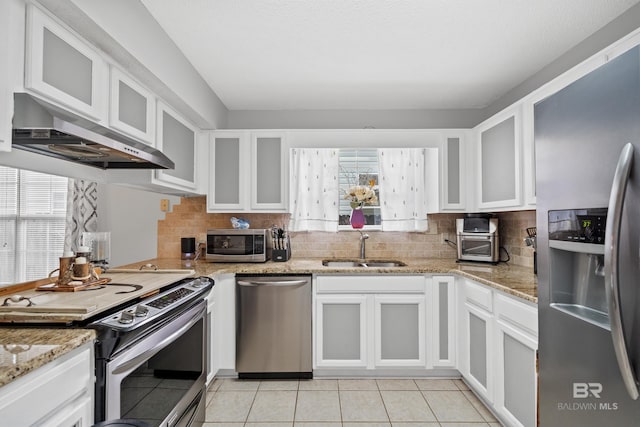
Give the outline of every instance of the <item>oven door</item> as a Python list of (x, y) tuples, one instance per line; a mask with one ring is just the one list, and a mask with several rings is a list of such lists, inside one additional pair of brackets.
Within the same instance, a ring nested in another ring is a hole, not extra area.
[(108, 360), (105, 367), (105, 407), (107, 420), (124, 418), (141, 420), (153, 426), (200, 426), (204, 421), (206, 394), (205, 390), (207, 350), (206, 317), (206, 304), (201, 301), (150, 334), (143, 337)]
[(463, 260), (482, 261), (494, 262), (497, 261), (495, 254), (495, 235), (482, 233), (474, 234), (464, 234), (458, 235), (458, 251), (459, 259)]

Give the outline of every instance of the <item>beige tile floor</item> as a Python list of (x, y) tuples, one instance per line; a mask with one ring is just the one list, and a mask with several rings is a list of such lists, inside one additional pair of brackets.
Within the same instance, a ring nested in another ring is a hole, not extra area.
[(226, 379), (217, 379), (208, 389), (205, 427), (245, 426), (250, 427), (411, 427), (499, 427), (500, 423), (469, 389), (463, 381), (456, 379), (326, 379), (283, 381), (261, 381)]

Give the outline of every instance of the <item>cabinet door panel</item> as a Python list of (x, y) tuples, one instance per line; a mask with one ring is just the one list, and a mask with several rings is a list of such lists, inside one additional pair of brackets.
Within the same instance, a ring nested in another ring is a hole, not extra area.
[(438, 356), (440, 360), (447, 360), (451, 357), (449, 349), (449, 333), (451, 326), (449, 321), (450, 313), (450, 303), (449, 290), (450, 284), (446, 282), (438, 282), (438, 314), (439, 352)]
[(421, 295), (375, 295), (375, 349), (376, 356), (375, 360), (376, 366), (424, 366), (426, 362), (425, 351), (426, 336), (425, 331), (425, 296)]
[(92, 105), (92, 60), (84, 55), (50, 31), (50, 30), (44, 27), (43, 38), (43, 81), (58, 89), (83, 102), (88, 105)]
[(119, 120), (144, 133), (147, 131), (147, 99), (124, 82), (121, 79), (118, 83), (119, 100), (118, 101), (118, 118)]
[(456, 342), (457, 338), (456, 327), (457, 323), (456, 318), (455, 278), (452, 276), (433, 276), (430, 280), (427, 297), (427, 302), (430, 308), (428, 350), (429, 348), (429, 365), (436, 367), (444, 367), (457, 368), (456, 359)]
[(185, 126), (166, 111), (163, 114), (163, 151), (176, 165), (176, 169), (163, 171), (166, 174), (188, 182), (195, 182), (194, 169), (195, 147), (194, 140), (195, 136), (193, 130)]
[(156, 115), (155, 108), (156, 100), (153, 94), (126, 74), (112, 65), (111, 70), (110, 119), (110, 126), (131, 136), (141, 140), (151, 145), (155, 145), (155, 127)]
[(505, 179), (505, 177), (515, 177), (515, 118), (511, 117), (481, 133), (482, 144), (481, 148), (482, 174), (482, 201), (483, 203), (514, 199), (516, 196), (515, 179)]
[(511, 413), (525, 426), (531, 426), (535, 425), (535, 413), (536, 389), (535, 380), (536, 376), (535, 371), (535, 352), (525, 345), (507, 334), (503, 334), (504, 379), (504, 406)]
[(419, 324), (419, 306), (416, 304), (389, 304), (383, 303), (380, 308), (381, 314), (380, 320), (381, 326), (380, 336), (381, 344), (381, 359), (385, 360), (396, 359), (419, 359), (419, 335), (420, 331)]
[(466, 175), (467, 171), (465, 157), (466, 153), (465, 146), (465, 136), (460, 135), (445, 136), (443, 151), (443, 158), (441, 180), (443, 184), (441, 190), (441, 210), (464, 210), (466, 205)]
[(182, 187), (190, 189), (196, 188), (196, 129), (169, 107), (159, 101), (157, 111), (157, 124), (158, 128), (157, 141), (157, 147), (175, 163), (175, 169), (155, 170), (155, 178), (163, 183), (173, 184), (178, 187)]
[(522, 206), (522, 109), (520, 105), (498, 114), (477, 127), (476, 132), (478, 142), (477, 161), (478, 167), (476, 188), (478, 196), (477, 204), (479, 208), (484, 209)]
[(213, 180), (212, 184), (213, 190), (213, 205), (228, 205), (239, 206), (241, 202), (240, 196), (241, 180), (239, 175), (240, 171), (241, 146), (241, 142), (240, 138), (230, 137), (216, 137), (214, 141), (213, 154)]
[(107, 122), (108, 88), (108, 66), (106, 61), (85, 41), (33, 4), (27, 4), (27, 25), (25, 49), (25, 88), (30, 89), (58, 104), (71, 109), (93, 119)]
[(287, 189), (288, 172), (287, 168), (288, 160), (283, 134), (275, 132), (252, 132), (251, 137), (251, 168), (252, 174), (251, 189), (251, 210), (286, 211), (288, 207), (286, 203), (287, 199), (286, 187)]
[(360, 304), (323, 304), (323, 351), (322, 358), (326, 360), (328, 359), (343, 360), (360, 360), (362, 356), (360, 350), (360, 343), (362, 338), (360, 334), (361, 329), (360, 318)]
[(316, 339), (316, 366), (321, 367), (367, 367), (367, 300), (367, 295), (324, 295), (316, 297)]
[(469, 370), (470, 374), (486, 388), (487, 386), (487, 343), (486, 339), (487, 333), (487, 325), (485, 320), (472, 313), (469, 313), (469, 359), (470, 366)]
[[(536, 426), (537, 377), (536, 366), (537, 338), (526, 331), (518, 328), (513, 324), (501, 320), (496, 323), (496, 380), (495, 407), (499, 415), (506, 420), (508, 425), (521, 426)], [(529, 309), (523, 305), (522, 309)]]
[(282, 194), (280, 185), (281, 179), (281, 138), (257, 138), (257, 144), (256, 148), (257, 154), (256, 159), (258, 160), (256, 166), (257, 179), (256, 186), (257, 191), (256, 200), (258, 204), (273, 203), (280, 203), (282, 200)]

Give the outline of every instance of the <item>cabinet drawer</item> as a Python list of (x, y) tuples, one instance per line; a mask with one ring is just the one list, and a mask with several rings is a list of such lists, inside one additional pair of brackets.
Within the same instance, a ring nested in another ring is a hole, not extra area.
[(504, 295), (496, 295), (495, 308), (498, 318), (519, 328), (536, 337), (538, 336), (538, 331), (537, 310), (534, 308)]
[(405, 276), (383, 275), (379, 276), (367, 275), (354, 275), (350, 276), (320, 276), (316, 278), (316, 290), (317, 294), (326, 293), (334, 294), (339, 293), (374, 293), (378, 294), (383, 293), (414, 293), (419, 294), (425, 292), (425, 282), (426, 280), (424, 276)]
[(466, 300), (479, 307), (491, 312), (493, 311), (492, 297), (492, 293), (491, 289), (482, 286), (469, 281), (470, 280), (465, 280), (465, 284), (464, 288), (465, 296)]

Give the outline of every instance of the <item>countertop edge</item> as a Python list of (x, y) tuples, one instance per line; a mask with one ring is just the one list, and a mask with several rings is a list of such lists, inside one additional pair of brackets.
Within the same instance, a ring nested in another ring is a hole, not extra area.
[[(45, 336), (49, 343), (44, 345), (53, 346), (53, 347), (23, 362), (7, 367), (4, 366), (0, 367), (0, 387), (8, 384), (28, 374), (91, 341), (95, 340), (96, 336), (95, 331), (91, 329), (73, 328), (56, 329), (48, 328), (22, 328), (13, 326), (8, 328), (0, 328), (2, 332), (2, 341), (11, 341), (15, 346), (19, 341), (21, 345), (27, 346), (36, 345), (38, 341), (42, 341), (42, 336)], [(37, 331), (37, 335), (28, 333), (28, 331)], [(10, 353), (7, 349), (3, 351)]]

